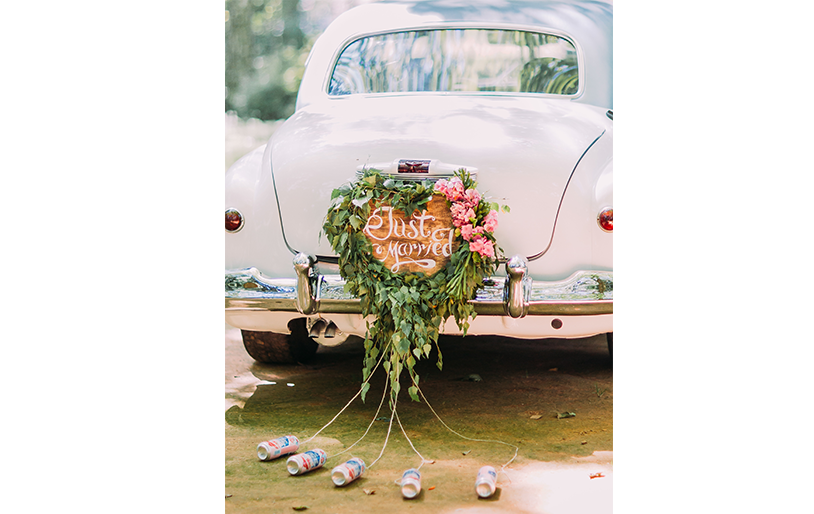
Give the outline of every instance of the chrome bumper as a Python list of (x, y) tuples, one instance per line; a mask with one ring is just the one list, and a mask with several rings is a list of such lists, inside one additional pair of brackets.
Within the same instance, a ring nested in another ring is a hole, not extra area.
[[(472, 302), (478, 315), (520, 318), (530, 315), (592, 315), (613, 314), (613, 271), (578, 271), (562, 281), (544, 282), (532, 280), (528, 275), (528, 265), (525, 257), (515, 256), (506, 263), (506, 276), (488, 278)], [(345, 281), (338, 275), (320, 275), (315, 271), (315, 258), (299, 253), (293, 260), (297, 278), (266, 278), (255, 268), (225, 271), (225, 296), (226, 310), (263, 310), (297, 312), (308, 315), (320, 313), (349, 314), (362, 314), (360, 300), (344, 291)]]

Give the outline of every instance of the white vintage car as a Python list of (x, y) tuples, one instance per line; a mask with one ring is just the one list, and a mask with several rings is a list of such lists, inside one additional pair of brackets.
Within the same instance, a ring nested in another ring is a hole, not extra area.
[[(369, 3), (339, 15), (315, 43), (306, 65), (294, 112), (265, 145), (242, 157), (226, 174), (225, 306), (227, 323), (241, 329), (246, 350), (256, 361), (293, 362), (308, 359), (320, 344), (333, 345), (367, 332), (359, 299), (345, 292), (336, 254), (321, 232), (333, 190), (370, 167), (399, 179), (445, 180), (462, 167), (476, 177), (479, 191), (512, 210), (500, 214), (495, 237), (506, 256), (472, 301), (477, 314), (466, 333), (524, 338), (578, 338), (605, 333), (612, 352), (613, 312), (612, 236), (613, 228), (612, 4), (606, 2), (573, 0), (476, 2), (418, 0)], [(462, 333), (452, 317), (442, 327), (442, 334)]]

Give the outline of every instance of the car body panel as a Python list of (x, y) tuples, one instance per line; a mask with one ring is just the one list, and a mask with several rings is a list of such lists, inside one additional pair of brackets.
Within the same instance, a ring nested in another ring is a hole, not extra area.
[[(309, 328), (330, 321), (344, 334), (365, 334), (366, 322), (358, 310), (358, 300), (346, 295), (333, 252), (321, 232), (332, 190), (356, 178), (359, 168), (388, 165), (401, 159), (427, 159), (476, 171), (479, 192), (512, 210), (501, 214), (495, 235), (507, 258), (527, 271), (524, 279), (512, 285), (505, 263), (472, 301), (479, 315), (471, 322), (469, 334), (496, 334), (524, 338), (581, 337), (612, 331), (613, 271), (612, 233), (600, 229), (596, 215), (613, 204), (612, 43), (612, 4), (595, 1), (540, 1), (462, 2), (455, 0), (431, 0), (420, 2), (378, 2), (357, 7), (339, 16), (315, 43), (307, 62), (294, 115), (281, 125), (269, 141), (234, 164), (226, 175), (226, 207), (242, 212), (245, 222), (239, 231), (226, 234), (226, 319), (231, 325), (247, 330), (287, 333), (289, 320), (306, 317)], [(345, 47), (362, 37), (389, 32), (441, 28), (490, 28), (538, 31), (567, 38), (577, 49), (580, 85), (576, 95), (480, 92), (395, 93), (328, 95), (328, 84), (335, 61)], [(445, 333), (461, 333), (452, 319), (443, 326)], [(295, 271), (293, 259), (308, 266)]]
[[(297, 112), (272, 139), (272, 169), (287, 242), (294, 250), (318, 255), (333, 255), (328, 242), (318, 238), (332, 190), (342, 183), (353, 179), (356, 167), (403, 159), (435, 159), (476, 169), (480, 191), (494, 201), (511, 206), (511, 213), (500, 215), (500, 225), (495, 234), (507, 255), (521, 254), (529, 257), (541, 252), (550, 241), (561, 198), (578, 161), (589, 146), (608, 129), (609, 121), (602, 110), (569, 102), (509, 97), (464, 97), (435, 95), (364, 98), (345, 97), (340, 101), (312, 105)], [(529, 190), (538, 192), (530, 203), (528, 196)]]

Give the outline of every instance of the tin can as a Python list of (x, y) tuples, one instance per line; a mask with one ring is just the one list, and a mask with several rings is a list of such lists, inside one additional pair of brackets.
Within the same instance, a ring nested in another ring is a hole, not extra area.
[(299, 447), (299, 439), (294, 436), (284, 436), (279, 438), (262, 442), (257, 446), (257, 455), (260, 460), (267, 461), (275, 459), (281, 456), (296, 452)]
[(419, 470), (412, 468), (405, 471), (401, 480), (401, 490), (403, 497), (409, 499), (414, 498), (421, 492), (421, 476)]
[(306, 473), (323, 466), (327, 459), (327, 455), (326, 452), (320, 449), (314, 449), (303, 453), (294, 455), (288, 458), (287, 463), (287, 470), (292, 475), (298, 475)]
[(344, 486), (362, 476), (366, 468), (364, 461), (360, 458), (353, 458), (333, 468), (331, 476), (333, 483), (337, 486)]
[(496, 488), (497, 474), (493, 466), (487, 466), (480, 467), (476, 480), (475, 489), (479, 497), (486, 498), (494, 494)]

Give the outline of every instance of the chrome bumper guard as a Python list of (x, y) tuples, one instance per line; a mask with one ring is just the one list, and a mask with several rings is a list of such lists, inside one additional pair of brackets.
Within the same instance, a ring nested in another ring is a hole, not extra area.
[[(528, 275), (528, 262), (523, 256), (514, 256), (506, 262), (506, 275), (485, 280), (484, 286), (471, 301), (478, 315), (520, 318), (530, 315), (594, 315), (613, 314), (613, 271), (577, 271), (565, 280), (548, 282), (534, 281)], [(344, 290), (345, 281), (338, 275), (321, 275), (316, 272), (316, 258), (300, 253), (294, 259), (295, 278), (266, 278), (255, 268), (225, 271), (226, 310), (264, 310), (297, 312), (307, 315), (320, 313), (361, 314), (361, 301)]]

